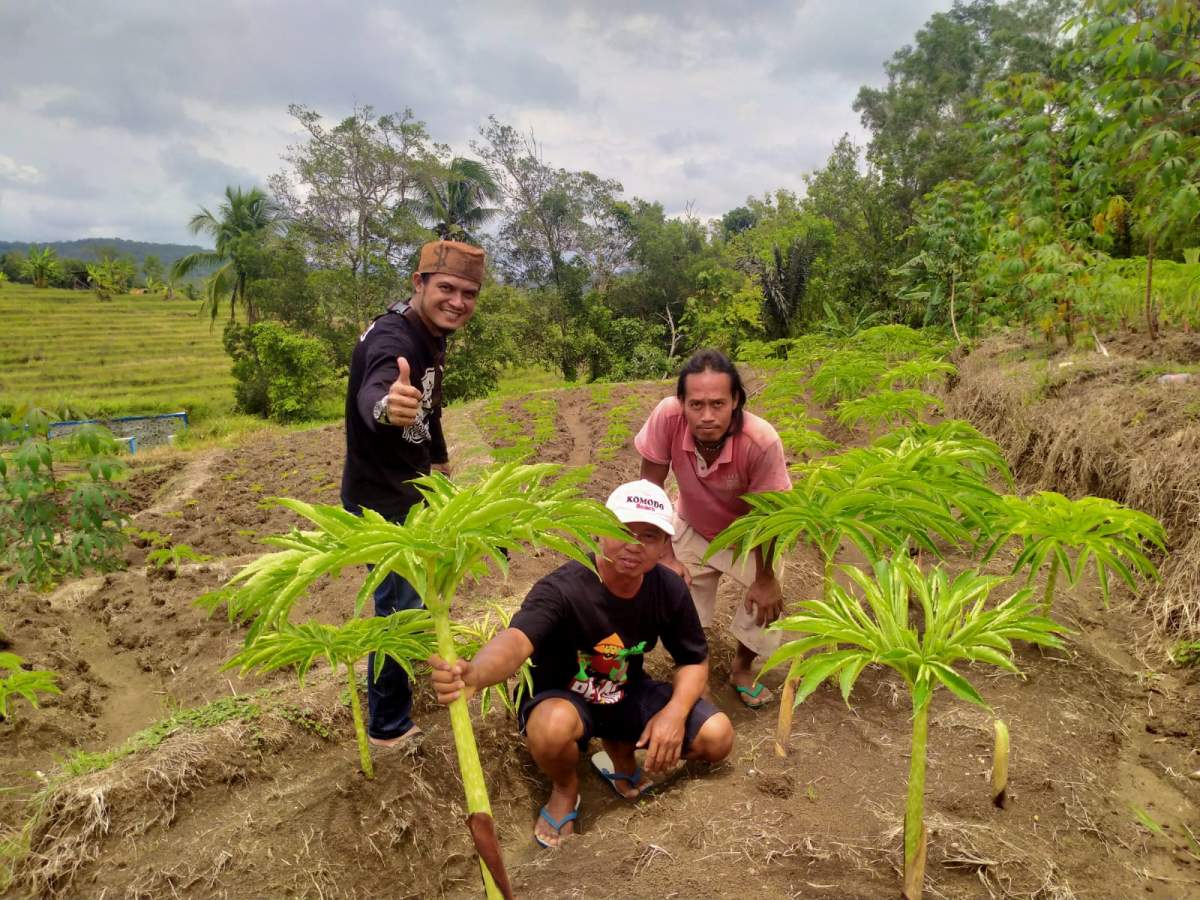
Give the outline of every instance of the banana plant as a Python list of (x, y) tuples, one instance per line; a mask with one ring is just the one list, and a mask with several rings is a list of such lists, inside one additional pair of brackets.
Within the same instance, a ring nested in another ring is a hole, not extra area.
[[(1030, 588), (1024, 588), (991, 607), (986, 604), (992, 591), (1007, 579), (969, 570), (952, 578), (940, 567), (926, 574), (903, 552), (892, 559), (877, 559), (870, 574), (852, 566), (841, 566), (858, 595), (834, 582), (821, 600), (802, 600), (798, 613), (774, 622), (771, 628), (807, 635), (785, 644), (764, 662), (763, 671), (785, 664), (799, 681), (794, 702), (802, 703), (826, 680), (835, 680), (847, 704), (856, 680), (869, 665), (884, 665), (898, 672), (909, 689), (913, 713), (910, 765), (904, 826), (904, 898), (915, 900), (921, 896), (925, 842), (923, 815), (929, 706), (936, 690), (943, 687), (956, 697), (988, 710), (988, 706), (974, 686), (954, 666), (961, 662), (985, 663), (1015, 673), (1012, 641), (1020, 640), (1048, 647), (1060, 647), (1061, 625), (1038, 615)], [(910, 609), (915, 603), (925, 613), (920, 631), (910, 622)]]
[(32, 706), (38, 708), (38, 694), (60, 694), (61, 690), (57, 684), (57, 675), (51, 671), (41, 670), (27, 670), (23, 668), (23, 659), (15, 654), (8, 652), (0, 652), (0, 721), (7, 719), (10, 713), (10, 698), (22, 698)]
[[(459, 485), (437, 473), (411, 481), (426, 501), (411, 508), (402, 524), (394, 524), (369, 509), (359, 517), (340, 508), (288, 499), (279, 502), (315, 525), (318, 529), (269, 538), (266, 542), (282, 549), (253, 561), (237, 573), (226, 587), (200, 601), (211, 608), (224, 604), (232, 621), (251, 621), (246, 640), (248, 649), (267, 631), (281, 631), (296, 600), (322, 576), (336, 573), (347, 566), (374, 565), (356, 599), (356, 616), (388, 573), (396, 572), (417, 590), (432, 620), (437, 654), (452, 664), (458, 657), (450, 616), (453, 600), (462, 581), (484, 575), (490, 563), (507, 574), (508, 554), (528, 546), (550, 548), (591, 568), (590, 552), (599, 552), (599, 535), (630, 539), (627, 531), (604, 506), (583, 496), (578, 486), (586, 471), (560, 476), (559, 466), (507, 464), (487, 470), (477, 483)], [(478, 851), (487, 896), (502, 897), (509, 891), (466, 700), (460, 698), (449, 705), (449, 715), (466, 796), (472, 837)]]
[(1094, 561), (1105, 607), (1109, 600), (1111, 578), (1114, 574), (1132, 590), (1137, 590), (1137, 575), (1148, 581), (1157, 581), (1161, 576), (1146, 552), (1156, 550), (1166, 553), (1166, 533), (1160, 522), (1147, 514), (1104, 498), (1092, 497), (1071, 500), (1059, 493), (1046, 491), (1026, 497), (1004, 496), (995, 538), (985, 554), (986, 562), (1013, 538), (1021, 540), (1021, 551), (1013, 566), (1013, 574), (1028, 568), (1028, 580), (1032, 580), (1049, 559), (1049, 566), (1042, 604), (1043, 615), (1048, 615), (1052, 605), (1059, 575), (1065, 574), (1072, 588), (1078, 583), (1090, 561)]
[(429, 658), (436, 650), (433, 620), (427, 609), (399, 611), (389, 616), (352, 619), (340, 626), (319, 623), (312, 621), (302, 624), (281, 623), (276, 630), (264, 632), (226, 663), (223, 668), (237, 668), (242, 676), (250, 672), (264, 673), (282, 668), (294, 668), (301, 683), (314, 662), (325, 659), (333, 670), (344, 668), (348, 685), (352, 715), (362, 772), (368, 778), (374, 777), (367, 732), (363, 718), (355, 672), (356, 664), (371, 652), (375, 653), (375, 676), (379, 677), (386, 659), (391, 658), (413, 678), (415, 664)]

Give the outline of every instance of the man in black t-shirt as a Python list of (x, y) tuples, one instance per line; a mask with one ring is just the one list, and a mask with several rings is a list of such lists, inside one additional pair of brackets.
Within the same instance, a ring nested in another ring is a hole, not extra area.
[[(518, 716), (533, 759), (552, 782), (552, 793), (535, 824), (534, 839), (544, 847), (555, 847), (573, 831), (579, 799), (577, 762), (591, 737), (601, 738), (608, 758), (596, 768), (619, 795), (633, 800), (653, 784), (636, 765), (635, 749), (646, 748), (645, 769), (651, 773), (670, 771), (681, 758), (719, 762), (731, 751), (734, 736), (731, 721), (702, 696), (708, 680), (708, 652), (704, 633), (682, 578), (659, 563), (673, 529), (671, 504), (663, 489), (647, 480), (619, 486), (606, 503), (637, 540), (629, 542), (603, 537), (595, 572), (572, 560), (536, 582), (507, 627), (470, 660), (449, 665), (437, 657), (430, 659), (435, 690), (442, 704), (507, 679), (528, 659), (532, 659), (533, 692), (522, 704)], [(644, 674), (643, 658), (660, 640), (678, 665), (672, 683), (658, 682)]]
[[(476, 247), (450, 240), (427, 243), (421, 250), (418, 267), (412, 277), (413, 295), (375, 319), (359, 340), (352, 357), (345, 411), (346, 457), (340, 494), (344, 507), (354, 513), (369, 508), (398, 523), (422, 497), (408, 481), (430, 472), (432, 466), (443, 470), (449, 459), (441, 425), (442, 383), (446, 336), (467, 324), (474, 313), (484, 271), (484, 252)], [(369, 741), (377, 747), (396, 747), (421, 733), (411, 720), (411, 688), (405, 671), (389, 658), (376, 678), (372, 653), (368, 660)], [(408, 582), (392, 572), (374, 593), (375, 615), (387, 615), (402, 609), (420, 608), (422, 599)]]

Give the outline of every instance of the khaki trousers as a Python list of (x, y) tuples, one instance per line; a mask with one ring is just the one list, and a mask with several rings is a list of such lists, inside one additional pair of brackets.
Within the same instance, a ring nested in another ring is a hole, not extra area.
[(677, 558), (687, 566), (692, 578), (691, 595), (702, 626), (709, 629), (713, 622), (719, 583), (722, 576), (728, 576), (741, 587), (737, 596), (730, 630), (737, 640), (763, 658), (774, 652), (782, 643), (783, 633), (768, 630), (755, 624), (753, 612), (746, 613), (744, 597), (745, 592), (753, 583), (755, 575), (755, 562), (752, 555), (735, 562), (732, 550), (726, 549), (702, 562), (710, 542), (676, 515), (674, 522), (675, 534), (672, 540), (673, 550)]

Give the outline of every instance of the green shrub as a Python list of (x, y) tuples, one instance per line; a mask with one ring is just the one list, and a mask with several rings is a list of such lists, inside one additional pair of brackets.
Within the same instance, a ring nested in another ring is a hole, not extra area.
[(238, 409), (286, 423), (318, 418), (323, 404), (336, 382), (330, 357), (321, 341), (292, 331), (278, 323), (268, 321), (246, 326), (231, 322), (226, 328), (224, 338), (226, 350), (234, 360), (235, 395)]

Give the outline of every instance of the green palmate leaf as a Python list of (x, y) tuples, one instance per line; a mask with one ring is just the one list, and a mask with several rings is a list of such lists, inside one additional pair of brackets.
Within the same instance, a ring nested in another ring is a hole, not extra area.
[(286, 500), (280, 502), (319, 527), (317, 531), (296, 532), (267, 541), (285, 549), (254, 560), (230, 580), (229, 589), (209, 605), (225, 604), (232, 619), (253, 621), (249, 641), (275, 622), (285, 621), (294, 602), (318, 579), (352, 565), (371, 564), (376, 567), (358, 596), (359, 609), (389, 572), (395, 572), (412, 584), (430, 610), (445, 608), (463, 578), (481, 576), (489, 559), (501, 565), (505, 551), (517, 551), (522, 544), (549, 547), (590, 567), (598, 536), (627, 537), (628, 533), (603, 506), (582, 496), (575, 480), (557, 478), (559, 466), (509, 464), (492, 469), (475, 485), (457, 485), (439, 474), (413, 480), (427, 502), (411, 508), (403, 524), (393, 524), (367, 509), (361, 518), (337, 507)]
[(293, 668), (302, 682), (314, 663), (323, 659), (333, 668), (352, 665), (371, 652), (375, 652), (376, 676), (387, 658), (391, 658), (412, 676), (415, 663), (425, 660), (435, 652), (436, 642), (432, 617), (426, 609), (400, 611), (388, 616), (352, 620), (340, 626), (311, 622), (298, 625), (283, 622), (277, 630), (262, 633), (225, 664), (225, 668), (237, 668), (241, 674), (271, 671), (282, 668)]
[[(1104, 601), (1108, 603), (1110, 575), (1114, 573), (1131, 589), (1137, 589), (1138, 579), (1158, 580), (1159, 572), (1147, 554), (1155, 550), (1165, 552), (1166, 535), (1162, 525), (1152, 517), (1107, 499), (1092, 497), (1072, 500), (1053, 492), (1042, 492), (1026, 498), (1012, 496), (1003, 498), (994, 539), (985, 556), (989, 558), (1013, 538), (1019, 540), (1022, 546), (1012, 571), (1028, 570), (1030, 580), (1050, 558), (1055, 571), (1065, 572), (1071, 585), (1078, 584), (1089, 562), (1093, 562), (1097, 572)], [(1070, 552), (1076, 553), (1073, 563)]]
[(896, 390), (885, 389), (859, 398), (845, 401), (838, 404), (836, 416), (838, 422), (849, 427), (863, 425), (874, 428), (883, 425), (917, 422), (929, 408), (941, 409), (941, 403), (937, 398), (916, 389)]
[(0, 720), (8, 718), (11, 711), (10, 703), (15, 698), (23, 699), (36, 709), (39, 705), (39, 695), (61, 694), (55, 673), (44, 670), (26, 670), (22, 668), (23, 658), (11, 653), (0, 651)]

